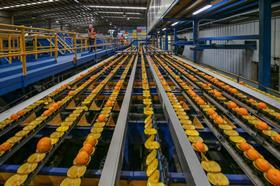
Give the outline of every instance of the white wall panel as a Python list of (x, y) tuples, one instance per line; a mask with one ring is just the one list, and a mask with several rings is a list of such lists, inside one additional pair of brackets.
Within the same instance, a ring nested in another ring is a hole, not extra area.
[[(249, 50), (235, 50), (213, 49), (209, 49), (202, 52), (199, 52), (198, 61), (200, 63), (212, 66), (219, 69), (229, 72), (242, 75), (247, 78), (251, 78), (255, 72), (252, 72), (252, 62), (258, 62), (258, 49), (253, 51)], [(202, 30), (199, 33), (199, 37), (207, 37), (243, 35), (247, 35), (258, 34), (259, 26), (259, 21), (253, 21), (253, 22), (215, 27)], [(272, 18), (272, 57), (280, 57), (280, 18)], [(192, 51), (190, 50), (190, 46), (185, 46), (183, 55), (187, 58), (192, 59)], [(242, 44), (244, 41), (215, 41), (215, 43), (224, 44)], [(186, 36), (188, 39), (192, 39), (192, 33), (187, 33)], [(272, 58), (272, 65), (276, 62)], [(257, 49), (258, 47), (258, 41), (257, 43)]]

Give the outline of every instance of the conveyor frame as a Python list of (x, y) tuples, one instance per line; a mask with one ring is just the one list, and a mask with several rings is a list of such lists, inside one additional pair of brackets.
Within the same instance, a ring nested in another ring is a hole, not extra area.
[(199, 162), (190, 142), (189, 142), (183, 129), (180, 124), (180, 122), (176, 115), (175, 111), (174, 111), (165, 91), (156, 73), (154, 68), (149, 59), (148, 61), (149, 65), (154, 79), (156, 83), (160, 98), (162, 102), (167, 118), (169, 122), (169, 127), (173, 141), (175, 145), (176, 151), (187, 182), (189, 185), (204, 186), (211, 186)]
[(134, 81), (135, 77), (138, 58), (138, 54), (134, 61), (133, 69), (132, 69), (126, 91), (121, 108), (116, 125), (111, 142), (109, 148), (106, 158), (105, 162), (100, 179), (98, 186), (111, 186), (118, 185), (118, 182), (120, 175), (121, 168), (123, 160), (124, 148), (127, 128), (129, 108), (132, 95)]

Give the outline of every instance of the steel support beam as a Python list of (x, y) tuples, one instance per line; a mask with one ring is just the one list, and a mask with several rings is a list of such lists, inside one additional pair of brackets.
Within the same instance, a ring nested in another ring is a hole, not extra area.
[(138, 58), (138, 54), (135, 59), (133, 67), (130, 76), (126, 91), (118, 118), (109, 149), (106, 158), (105, 162), (99, 182), (98, 186), (114, 186), (119, 185), (119, 181), (120, 175), (123, 159), (124, 150), (126, 135), (128, 119), (128, 115), (133, 88), (134, 81), (135, 77)]
[(175, 45), (177, 41), (177, 31), (175, 27), (173, 33), (174, 31), (174, 52), (176, 55), (176, 45)]
[(162, 50), (163, 49), (162, 42), (162, 32), (160, 32), (160, 49)]
[(173, 108), (165, 91), (157, 75), (153, 66), (152, 65), (150, 60), (153, 60), (147, 55), (149, 66), (156, 84), (160, 99), (163, 106), (163, 109), (168, 120), (170, 132), (173, 140), (178, 157), (181, 167), (186, 179), (188, 185), (193, 186), (210, 186), (206, 175), (202, 168), (198, 159), (193, 149), (191, 144), (188, 139)]
[(224, 44), (226, 45), (220, 44), (211, 44), (209, 45), (196, 45), (195, 49), (197, 50), (212, 49), (246, 49), (255, 50), (257, 48), (256, 45), (252, 44)]
[[(194, 45), (197, 45), (198, 41), (199, 30), (197, 29), (199, 29), (198, 26), (199, 23), (198, 20), (194, 20), (193, 23), (193, 41)], [(193, 61), (196, 62), (197, 62), (197, 51), (195, 48), (193, 51)]]
[(165, 31), (165, 50), (168, 50), (168, 31)]
[(259, 35), (240, 35), (238, 36), (227, 36), (211, 37), (206, 37), (198, 38), (198, 41), (220, 41), (235, 40), (255, 40), (259, 39)]
[(259, 42), (259, 54), (258, 75), (258, 80), (260, 84), (260, 89), (264, 89), (264, 87), (269, 87), (271, 84), (271, 4), (272, 0), (259, 0), (259, 33), (260, 37)]

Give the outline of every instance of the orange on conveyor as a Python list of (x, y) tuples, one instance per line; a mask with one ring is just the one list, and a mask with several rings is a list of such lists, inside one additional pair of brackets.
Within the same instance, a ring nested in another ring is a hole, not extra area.
[[(193, 91), (191, 87), (186, 87), (185, 83), (181, 81), (177, 81), (180, 86), (184, 88), (186, 92), (190, 97), (191, 99), (195, 101), (198, 106), (202, 109), (202, 111), (206, 113), (209, 118), (213, 119), (214, 116), (216, 120), (217, 117), (219, 117), (218, 113), (211, 113), (213, 114), (209, 116), (207, 111), (208, 111), (209, 108), (216, 108), (212, 105), (210, 105), (205, 102), (207, 104), (201, 105), (200, 106), (197, 102), (197, 100), (203, 99)], [(263, 157), (254, 147), (250, 146), (250, 148), (243, 152), (244, 157), (253, 162), (258, 159), (261, 158), (262, 158), (265, 160)], [(229, 138), (230, 142), (236, 144), (236, 148), (241, 147), (246, 141), (245, 139), (239, 136), (229, 136)], [(156, 58), (158, 63), (175, 79), (176, 73), (175, 75), (174, 71), (165, 64), (156, 56), (154, 57)], [(221, 131), (225, 134), (225, 131), (228, 130), (235, 130), (231, 127), (227, 127)], [(220, 127), (221, 125), (221, 123), (214, 120), (214, 123)], [(245, 112), (241, 107), (241, 114), (246, 114), (247, 109)], [(224, 119), (222, 126), (228, 125), (227, 124), (227, 123)], [(238, 133), (236, 130), (235, 132), (238, 134)], [(196, 77), (195, 80), (196, 81), (197, 81)], [(280, 171), (277, 169), (276, 169), (276, 170)]]
[[(161, 82), (174, 109), (177, 115), (177, 116), (180, 120), (182, 126), (185, 130), (185, 132), (195, 151), (199, 152), (201, 155), (201, 161), (203, 166), (202, 167), (207, 174), (208, 179), (211, 184), (214, 185), (230, 185), (229, 181), (225, 175), (221, 172), (221, 169), (218, 163), (214, 161), (208, 160), (206, 152), (207, 154), (208, 149), (207, 145), (203, 142), (203, 139), (199, 136), (199, 132), (195, 129), (195, 127), (182, 107), (176, 97), (172, 92), (171, 89), (165, 79), (162, 75), (158, 68), (151, 58), (148, 56), (147, 58), (152, 64)], [(170, 76), (176, 77), (179, 84), (187, 90), (191, 90), (189, 86), (183, 81), (178, 78), (171, 69), (167, 68), (165, 69), (172, 75)], [(212, 174), (213, 169), (209, 169), (208, 166), (204, 166), (209, 164), (213, 164), (214, 162), (215, 175)], [(201, 100), (205, 101), (202, 98), (198, 97), (194, 91), (190, 91), (196, 100)], [(158, 61), (160, 64), (159, 60)], [(204, 105), (199, 105), (202, 106)]]
[[(84, 102), (82, 102), (82, 106), (77, 106), (72, 112), (61, 124), (57, 129), (56, 127), (56, 131), (51, 134), (50, 137), (45, 137), (39, 140), (38, 144), (37, 145), (37, 152), (31, 155), (28, 159), (29, 159), (34, 156), (39, 156), (41, 157), (38, 153), (43, 154), (45, 154), (51, 150), (52, 145), (56, 145), (61, 138), (71, 129), (70, 127), (77, 123), (82, 114), (86, 111), (88, 106), (90, 106), (91, 102), (84, 104)], [(90, 96), (90, 100), (92, 101), (95, 97), (102, 89), (106, 84), (113, 76), (125, 61), (128, 58), (124, 58), (106, 77), (107, 78), (103, 79), (99, 86), (96, 87), (86, 99)], [(85, 153), (81, 153), (75, 161), (80, 164), (86, 161), (87, 159), (84, 155), (86, 154)], [(40, 158), (39, 157), (39, 161), (37, 161), (36, 168), (38, 165), (38, 163), (44, 160), (46, 156), (42, 156), (44, 157)], [(12, 182), (14, 177), (12, 175), (6, 182), (6, 183), (10, 183)], [(88, 142), (94, 143), (94, 141), (89, 138), (88, 137)], [(89, 153), (82, 149), (80, 149), (84, 152)], [(26, 172), (27, 176), (30, 172)], [(51, 145), (50, 144), (51, 141)]]

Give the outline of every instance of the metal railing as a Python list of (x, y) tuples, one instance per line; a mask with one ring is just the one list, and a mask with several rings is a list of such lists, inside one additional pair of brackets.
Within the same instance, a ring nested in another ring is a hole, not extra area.
[[(106, 41), (106, 43), (100, 44), (96, 44), (96, 39), (94, 44), (92, 45), (89, 44), (89, 38), (85, 37), (78, 33), (51, 29), (38, 28), (5, 24), (0, 24), (0, 59), (6, 58), (10, 65), (14, 59), (18, 59), (22, 64), (22, 71), (23, 75), (27, 75), (27, 62), (26, 57), (29, 55), (34, 55), (36, 61), (38, 59), (38, 55), (43, 54), (48, 54), (54, 57), (56, 62), (60, 53), (63, 54), (67, 53), (74, 54), (73, 58), (73, 62), (76, 63), (77, 59), (77, 53), (82, 52), (92, 47), (96, 48), (99, 47), (103, 47), (114, 46), (113, 39), (109, 38)], [(42, 39), (48, 42), (44, 46), (40, 42)]]

